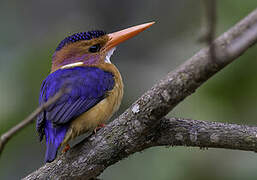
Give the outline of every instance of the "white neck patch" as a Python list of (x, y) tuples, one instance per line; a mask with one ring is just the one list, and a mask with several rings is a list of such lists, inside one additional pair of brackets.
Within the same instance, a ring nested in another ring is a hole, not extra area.
[(116, 48), (115, 46), (114, 48), (113, 48), (107, 52), (106, 56), (104, 61), (107, 63), (110, 63), (111, 65), (111, 63), (110, 59)]
[(71, 68), (74, 67), (83, 65), (83, 62), (75, 62), (77, 63), (73, 63), (62, 66), (61, 69)]

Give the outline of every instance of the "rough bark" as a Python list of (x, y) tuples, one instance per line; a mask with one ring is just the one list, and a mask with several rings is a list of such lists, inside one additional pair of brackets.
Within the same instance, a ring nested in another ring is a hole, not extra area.
[(211, 122), (195, 120), (178, 118), (171, 118), (169, 119), (163, 118), (160, 123), (157, 127), (161, 131), (154, 131), (152, 134), (153, 141), (148, 146), (170, 146), (193, 146), (203, 148), (222, 148), (239, 150), (252, 151), (257, 152), (257, 127), (253, 127), (242, 125), (231, 124), (215, 122)]
[[(141, 151), (146, 148), (158, 145), (184, 145), (204, 147), (214, 147), (256, 151), (256, 128), (228, 124), (216, 123), (209, 123), (201, 121), (195, 121), (176, 119), (167, 120), (162, 118), (180, 102), (193, 93), (200, 86), (212, 76), (245, 52), (249, 47), (256, 43), (257, 39), (257, 10), (255, 10), (240, 22), (222, 35), (214, 42), (216, 56), (215, 61), (211, 60), (208, 47), (201, 50), (174, 71), (170, 73), (151, 89), (147, 92), (120, 116), (96, 134), (86, 139), (65, 154), (59, 157), (53, 162), (42, 167), (23, 179), (88, 179), (96, 177), (109, 166), (126, 157), (135, 152)], [(247, 43), (243, 40), (247, 38)]]

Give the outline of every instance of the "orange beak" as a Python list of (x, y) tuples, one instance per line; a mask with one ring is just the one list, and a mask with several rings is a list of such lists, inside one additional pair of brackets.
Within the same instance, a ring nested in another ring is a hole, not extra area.
[(105, 50), (109, 51), (111, 49), (115, 47), (119, 44), (135, 36), (146, 29), (153, 25), (156, 22), (149, 22), (151, 23), (147, 23), (131, 27), (123, 30), (108, 34), (109, 38), (109, 41), (105, 44), (104, 49)]

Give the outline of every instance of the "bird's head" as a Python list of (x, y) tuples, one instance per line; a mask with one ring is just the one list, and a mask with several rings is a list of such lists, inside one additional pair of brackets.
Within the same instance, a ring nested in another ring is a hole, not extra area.
[(114, 33), (107, 34), (103, 31), (92, 31), (80, 33), (77, 33), (65, 38), (58, 46), (53, 56), (52, 63), (52, 67), (51, 72), (55, 71), (61, 68), (69, 68), (77, 66), (96, 66), (103, 63), (111, 63), (110, 58), (117, 45), (129, 39), (151, 26), (155, 22), (146, 23), (141, 25), (134, 26)]

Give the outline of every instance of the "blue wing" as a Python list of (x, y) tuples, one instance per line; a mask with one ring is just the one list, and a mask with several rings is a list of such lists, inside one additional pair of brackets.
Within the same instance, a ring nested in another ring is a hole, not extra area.
[(71, 89), (69, 93), (65, 94), (54, 104), (53, 104), (38, 116), (37, 123), (37, 130), (40, 136), (40, 141), (45, 134), (46, 120), (49, 121), (56, 127), (67, 124), (74, 119), (91, 108), (103, 99), (105, 98), (107, 92), (114, 88), (114, 78), (112, 73), (104, 71), (99, 68), (93, 67), (76, 67), (69, 69), (60, 69), (50, 74), (44, 81), (41, 87), (40, 94), (39, 103), (41, 104), (45, 102), (50, 98), (56, 94), (64, 85)]
[(44, 111), (38, 115), (36, 127), (40, 137), (40, 141), (42, 140), (45, 134), (46, 140), (46, 148), (45, 161), (50, 162), (54, 160), (56, 156), (59, 147), (64, 138), (69, 127), (69, 123), (74, 119), (91, 108), (103, 99), (105, 98), (107, 92), (114, 88), (114, 78), (112, 73), (104, 71), (98, 68), (94, 67), (77, 67), (69, 69), (60, 69), (50, 74), (44, 81), (41, 87), (40, 94), (39, 103), (41, 104), (45, 102), (55, 95), (63, 86), (67, 87), (70, 91), (62, 96), (58, 101), (50, 106)]

